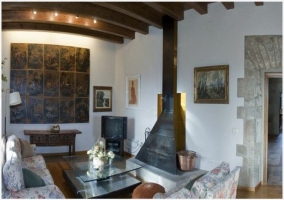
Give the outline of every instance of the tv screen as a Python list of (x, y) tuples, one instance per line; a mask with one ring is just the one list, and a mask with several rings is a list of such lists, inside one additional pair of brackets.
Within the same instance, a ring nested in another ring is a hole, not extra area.
[(107, 139), (126, 139), (127, 131), (127, 117), (115, 116), (102, 116), (101, 121), (101, 136)]

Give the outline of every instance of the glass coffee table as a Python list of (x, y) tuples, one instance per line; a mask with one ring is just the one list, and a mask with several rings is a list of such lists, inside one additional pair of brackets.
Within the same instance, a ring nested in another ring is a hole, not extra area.
[(76, 198), (108, 198), (119, 197), (132, 192), (134, 188), (138, 186), (141, 182), (127, 173), (141, 168), (141, 166), (134, 163), (124, 158), (116, 156), (110, 164), (106, 165), (102, 171), (98, 171), (90, 167), (90, 161), (88, 155), (76, 155), (74, 156), (64, 156), (65, 161), (69, 164), (72, 169), (63, 171), (63, 175), (65, 179), (71, 188)]

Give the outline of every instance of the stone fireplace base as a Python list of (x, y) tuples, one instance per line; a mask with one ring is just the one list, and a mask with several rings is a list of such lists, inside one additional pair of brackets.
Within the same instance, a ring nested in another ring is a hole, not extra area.
[(135, 159), (135, 157), (129, 159), (129, 161), (133, 162), (141, 166), (142, 166), (142, 168), (133, 172), (130, 173), (134, 176), (140, 177), (139, 178), (144, 182), (153, 182), (162, 185), (165, 189), (166, 192), (175, 187), (181, 182), (188, 181), (190, 176), (195, 175), (197, 176), (206, 173), (207, 171), (194, 168), (193, 170), (189, 172), (185, 172), (180, 170), (177, 170), (177, 175), (175, 175), (171, 174), (159, 169)]

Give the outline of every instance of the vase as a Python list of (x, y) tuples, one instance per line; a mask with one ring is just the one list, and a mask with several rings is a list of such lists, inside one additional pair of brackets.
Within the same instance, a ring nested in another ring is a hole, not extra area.
[(93, 163), (93, 168), (98, 169), (102, 167), (103, 167), (104, 163), (100, 158), (95, 157), (94, 156), (93, 161), (92, 165)]

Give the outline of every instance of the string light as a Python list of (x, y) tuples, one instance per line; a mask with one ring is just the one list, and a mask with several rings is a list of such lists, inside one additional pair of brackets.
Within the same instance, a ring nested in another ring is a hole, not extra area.
[(78, 15), (76, 15), (76, 19), (78, 19)]
[(95, 24), (97, 22), (95, 18), (94, 21)]
[(34, 9), (33, 14), (37, 14), (37, 11), (35, 10)]
[(58, 14), (59, 13), (55, 12), (55, 16), (58, 16)]

